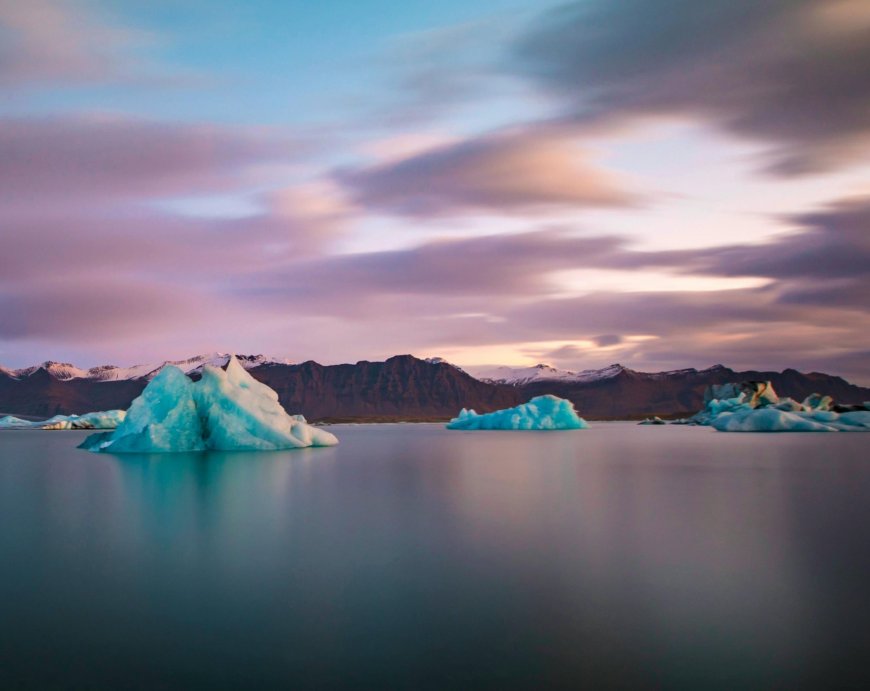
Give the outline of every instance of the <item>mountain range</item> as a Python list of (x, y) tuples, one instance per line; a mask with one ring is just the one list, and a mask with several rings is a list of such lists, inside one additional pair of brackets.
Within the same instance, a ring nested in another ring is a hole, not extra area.
[[(282, 404), (290, 413), (302, 413), (311, 420), (441, 420), (454, 416), (464, 407), (486, 412), (518, 404), (534, 396), (548, 393), (572, 400), (580, 414), (589, 419), (628, 419), (654, 415), (677, 417), (692, 414), (702, 407), (704, 390), (710, 385), (733, 381), (770, 380), (778, 393), (801, 400), (811, 393), (824, 393), (843, 403), (861, 403), (870, 399), (870, 389), (854, 385), (839, 377), (821, 373), (802, 373), (792, 369), (781, 371), (736, 371), (721, 365), (702, 370), (688, 369), (655, 373), (639, 372), (617, 364), (598, 370), (568, 371), (542, 364), (524, 368), (503, 367), (474, 370), (474, 375), (439, 358), (419, 359), (410, 355), (395, 356), (383, 362), (360, 361), (354, 364), (322, 365), (313, 361), (294, 363), (261, 355), (239, 355), (240, 362), (257, 379), (275, 389)], [(126, 367), (106, 365), (83, 370), (68, 363), (45, 362), (37, 366), (14, 370), (0, 367), (0, 412), (45, 417), (127, 407), (165, 363), (176, 365), (196, 379), (204, 365), (226, 366), (229, 354), (213, 353), (182, 360)]]

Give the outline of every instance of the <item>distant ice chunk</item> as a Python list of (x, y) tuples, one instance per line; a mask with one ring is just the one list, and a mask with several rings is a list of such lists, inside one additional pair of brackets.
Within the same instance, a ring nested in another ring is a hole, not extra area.
[(0, 429), (9, 429), (26, 428), (32, 426), (32, 422), (16, 417), (9, 415), (0, 418)]
[(224, 371), (217, 367), (205, 366), (200, 381), (194, 382), (177, 367), (165, 366), (132, 404), (123, 423), (114, 433), (91, 436), (80, 446), (92, 451), (116, 453), (201, 451), (206, 449), (225, 450), (270, 450), (335, 445), (339, 441), (330, 432), (308, 425), (303, 417), (288, 415), (281, 406), (276, 391), (255, 380), (233, 356)]
[(45, 429), (65, 430), (70, 429), (114, 429), (124, 421), (126, 414), (125, 410), (112, 410), (87, 413), (79, 416), (74, 415), (68, 416), (58, 416), (37, 424), (38, 428)]
[(802, 404), (803, 408), (809, 410), (813, 410), (828, 411), (832, 409), (834, 402), (831, 396), (823, 396), (817, 393), (815, 393), (805, 398)]
[(38, 421), (29, 421), (11, 416), (0, 418), (0, 429), (26, 429), (59, 430), (104, 429), (113, 429), (123, 422), (126, 412), (121, 409), (88, 413), (81, 415), (57, 415), (46, 420)]
[(571, 401), (551, 395), (544, 395), (533, 398), (526, 403), (515, 407), (480, 415), (473, 410), (462, 409), (459, 415), (448, 423), (447, 428), (457, 430), (563, 430), (584, 429), (588, 427), (588, 423), (578, 416)]

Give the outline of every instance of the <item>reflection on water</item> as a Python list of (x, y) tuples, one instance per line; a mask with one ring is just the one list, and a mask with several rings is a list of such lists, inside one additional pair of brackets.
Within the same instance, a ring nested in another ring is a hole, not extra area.
[(824, 688), (862, 676), (869, 632), (870, 473), (862, 435), (722, 435), (705, 429), (642, 427), (611, 422), (578, 433), (452, 433), (432, 425), (339, 426), (340, 447), (285, 452), (104, 456), (77, 451), (78, 433), (15, 432), (0, 435), (0, 688), (546, 688), (609, 687), (710, 688)]

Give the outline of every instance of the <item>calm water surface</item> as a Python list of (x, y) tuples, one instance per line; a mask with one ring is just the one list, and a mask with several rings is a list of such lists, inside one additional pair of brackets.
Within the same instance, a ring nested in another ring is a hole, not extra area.
[(289, 452), (100, 456), (76, 450), (83, 432), (0, 432), (0, 689), (367, 689), (658, 688), (697, 689), (844, 688), (870, 681), (870, 434), (724, 434), (705, 429), (602, 423), (587, 431), (547, 433), (449, 432), (436, 425), (336, 426), (340, 447)]

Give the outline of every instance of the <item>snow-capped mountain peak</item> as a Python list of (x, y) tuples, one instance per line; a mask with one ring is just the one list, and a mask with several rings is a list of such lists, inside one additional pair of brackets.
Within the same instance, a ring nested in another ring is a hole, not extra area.
[(472, 375), (479, 380), (490, 383), (512, 385), (517, 386), (539, 381), (584, 382), (588, 382), (612, 378), (627, 369), (618, 363), (601, 369), (595, 369), (576, 371), (559, 369), (543, 363), (537, 365), (526, 367), (515, 367), (505, 366), (485, 368), (471, 368)]
[(463, 368), (441, 357), (430, 357), (424, 358), (424, 361), (430, 364), (435, 365), (445, 365), (453, 368), (461, 372), (467, 373), (466, 369)]

